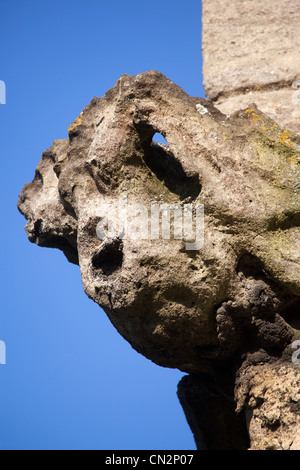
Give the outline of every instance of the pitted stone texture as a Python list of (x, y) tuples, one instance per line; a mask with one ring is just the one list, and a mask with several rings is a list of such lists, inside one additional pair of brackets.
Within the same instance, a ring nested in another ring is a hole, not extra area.
[(236, 391), (236, 400), (238, 408), (243, 407), (246, 411), (246, 416), (249, 433), (251, 450), (300, 450), (300, 381), (299, 364), (287, 363), (284, 364), (279, 361), (273, 364), (269, 364), (250, 366), (241, 369), (237, 382)]
[[(27, 219), (26, 229), (30, 241), (39, 245), (60, 248), (70, 261), (80, 265), (83, 287), (88, 296), (101, 306), (122, 336), (139, 352), (158, 364), (209, 377), (208, 384), (216, 383), (218, 370), (227, 376), (219, 383), (230, 383), (243, 358), (254, 351), (262, 350), (265, 358), (279, 357), (299, 333), (300, 261), (299, 245), (300, 231), (300, 192), (299, 179), (300, 139), (280, 127), (253, 105), (228, 118), (206, 100), (191, 97), (159, 72), (151, 71), (135, 76), (123, 75), (103, 98), (94, 98), (70, 127), (68, 139), (55, 141), (52, 147), (44, 152), (33, 181), (25, 185), (20, 195), (18, 206)], [(117, 236), (100, 240), (96, 233), (97, 224), (103, 220), (105, 203), (115, 204), (125, 195), (129, 204), (142, 204), (149, 213), (152, 203), (177, 204), (183, 209), (187, 203), (195, 206), (204, 205), (204, 247), (195, 251), (187, 251), (185, 239), (121, 238)], [(226, 397), (226, 413), (219, 419), (223, 429), (231, 429), (234, 394)], [(157, 131), (167, 139), (168, 146), (153, 143), (152, 138)], [(218, 444), (214, 440), (211, 431), (204, 441), (213, 447), (227, 441), (219, 436)], [(198, 394), (188, 393), (181, 397), (186, 404)], [(239, 447), (240, 438), (230, 440), (231, 449)], [(210, 400), (212, 395), (206, 396), (201, 387), (200, 397)], [(224, 391), (222, 384), (217, 391), (221, 398)], [(197, 429), (202, 423), (196, 417)]]
[[(120, 333), (140, 352), (158, 364), (191, 372), (195, 372), (211, 367), (211, 361), (227, 359), (248, 347), (243, 338), (248, 337), (259, 347), (281, 349), (292, 339), (293, 329), (282, 320), (287, 305), (297, 302), (300, 291), (299, 248), (295, 242), (299, 234), (299, 139), (285, 132), (255, 108), (246, 109), (229, 119), (203, 99), (191, 97), (160, 73), (152, 71), (132, 77), (125, 74), (103, 98), (94, 98), (69, 129), (69, 139), (55, 142), (43, 155), (32, 183), (25, 185), (19, 199), (19, 208), (28, 220), (27, 229), (30, 241), (38, 244), (62, 249), (70, 261), (79, 262), (85, 292), (104, 309)], [(203, 204), (205, 209), (205, 243), (201, 251), (187, 251), (184, 240), (145, 239), (99, 240), (96, 234), (97, 224), (103, 215), (103, 204), (115, 202), (125, 194), (129, 204), (141, 203), (150, 211), (151, 203), (179, 204), (183, 208), (186, 203)], [(168, 147), (152, 143), (152, 136), (158, 131), (167, 139)], [(237, 335), (231, 335), (231, 328), (235, 329)]]

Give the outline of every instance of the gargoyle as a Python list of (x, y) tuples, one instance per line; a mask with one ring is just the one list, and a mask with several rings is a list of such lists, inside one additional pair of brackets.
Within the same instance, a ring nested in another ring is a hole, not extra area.
[[(210, 383), (210, 389), (225, 394), (230, 403), (226, 424), (238, 413), (240, 417), (236, 429), (244, 426), (245, 434), (250, 433), (251, 449), (256, 446), (251, 436), (251, 418), (256, 419), (249, 395), (254, 374), (249, 374), (249, 368), (284, 364), (295, 379), (298, 366), (291, 362), (291, 344), (299, 336), (300, 276), (300, 182), (299, 178), (300, 138), (281, 128), (253, 105), (229, 117), (221, 113), (208, 101), (190, 96), (159, 72), (151, 71), (134, 76), (123, 75), (102, 98), (94, 98), (69, 128), (69, 138), (55, 141), (52, 147), (44, 152), (32, 182), (24, 185), (17, 207), (27, 220), (26, 230), (30, 241), (42, 246), (60, 248), (71, 262), (79, 264), (85, 293), (101, 306), (121, 335), (139, 352), (159, 365), (179, 369), (190, 374), (195, 383)], [(227, 424), (219, 441), (210, 434), (211, 420), (199, 418), (198, 423), (186, 412), (199, 448), (248, 448), (247, 438), (225, 439)], [(118, 226), (113, 235), (108, 230), (107, 208), (118, 209), (126, 201), (127, 217), (141, 217), (137, 209), (143, 207), (148, 215), (142, 237), (139, 229), (130, 237), (119, 214)], [(186, 206), (194, 217), (199, 207), (203, 208), (201, 243), (197, 245), (181, 229), (176, 232), (175, 212), (184, 219)], [(153, 237), (153, 207), (159, 208), (156, 221), (162, 221), (160, 211), (170, 207), (170, 236), (164, 237), (158, 230)], [(168, 145), (152, 142), (155, 132), (163, 135)], [(179, 396), (184, 407), (188, 396), (179, 389)], [(250, 382), (246, 388), (244, 377), (248, 377)]]

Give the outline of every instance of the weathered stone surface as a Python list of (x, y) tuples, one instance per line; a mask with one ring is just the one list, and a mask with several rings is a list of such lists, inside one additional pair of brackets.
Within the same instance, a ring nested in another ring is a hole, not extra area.
[(266, 364), (252, 364), (249, 357), (247, 363), (239, 372), (236, 387), (236, 395), (237, 409), (245, 409), (247, 423), (250, 439), (251, 450), (300, 450), (300, 383), (299, 364), (294, 364), (288, 361), (284, 362), (276, 360)]
[(297, 88), (300, 83), (300, 63), (299, 59), (300, 41), (300, 3), (289, 0), (267, 0), (263, 2), (259, 0), (213, 0), (203, 0), (203, 64), (204, 86), (207, 98), (211, 99), (221, 111), (229, 114), (233, 111), (246, 107), (253, 102), (265, 113), (269, 115), (281, 125), (294, 132), (300, 132), (300, 99), (292, 85)]
[(227, 115), (233, 114), (235, 112), (240, 109), (244, 109), (252, 103), (255, 103), (257, 107), (287, 130), (300, 134), (300, 80), (298, 86), (296, 81), (294, 87), (290, 86), (272, 90), (259, 91), (251, 90), (249, 92), (240, 94), (235, 94), (225, 97), (219, 97), (217, 101), (214, 103), (217, 108)]
[(214, 1), (204, 0), (202, 21), (203, 27), (203, 39), (204, 83), (208, 99), (215, 99), (218, 95), (241, 89), (252, 88), (258, 86), (263, 87), (271, 84), (292, 82), (300, 72), (299, 65), (295, 59), (299, 53), (300, 45), (300, 32), (299, 28), (300, 16), (299, 2), (287, 0), (266, 0), (262, 2), (258, 0), (212, 0)]
[[(300, 197), (299, 175), (300, 139), (281, 128), (253, 105), (228, 118), (205, 100), (191, 97), (159, 72), (151, 71), (135, 76), (123, 75), (112, 89), (102, 98), (94, 98), (69, 128), (69, 139), (55, 141), (52, 147), (44, 152), (33, 181), (25, 185), (20, 196), (18, 206), (27, 219), (26, 229), (30, 240), (42, 246), (56, 247), (62, 250), (70, 261), (79, 263), (85, 293), (102, 307), (122, 336), (139, 352), (158, 364), (195, 374), (205, 374), (209, 383), (226, 367), (229, 382), (233, 384), (238, 369), (249, 353), (263, 350), (267, 361), (274, 357), (279, 358), (298, 334), (295, 318), (299, 311), (300, 281), (299, 225)], [(157, 238), (137, 239), (117, 236), (100, 241), (96, 233), (97, 224), (104, 218), (104, 204), (118, 202), (125, 194), (128, 204), (141, 204), (150, 212), (151, 203), (176, 204), (183, 209), (186, 204), (204, 205), (204, 247), (193, 251), (187, 249), (186, 240)], [(152, 137), (157, 131), (167, 139), (168, 146), (152, 143)]]
[[(284, 128), (286, 137), (291, 131), (300, 135), (300, 63), (299, 59), (300, 41), (300, 3), (289, 0), (278, 1), (242, 0), (231, 1), (203, 0), (203, 72), (206, 95), (217, 108), (227, 115), (233, 115), (237, 110), (249, 108), (253, 102), (263, 112)], [(272, 361), (261, 365), (249, 363), (240, 375), (241, 380), (236, 389), (236, 399), (240, 403), (242, 391), (248, 390), (249, 396), (243, 400), (243, 405), (246, 410), (251, 445), (251, 449), (299, 449), (299, 421), (296, 417), (299, 386), (299, 366), (291, 364), (290, 360), (286, 359), (281, 362)], [(294, 247), (299, 246), (299, 236), (295, 236)], [(264, 331), (273, 334), (270, 323)], [(293, 309), (295, 318), (299, 309), (299, 305)], [(299, 330), (299, 319), (294, 324)], [(259, 121), (254, 114), (253, 119)], [(290, 359), (291, 352), (287, 354)]]

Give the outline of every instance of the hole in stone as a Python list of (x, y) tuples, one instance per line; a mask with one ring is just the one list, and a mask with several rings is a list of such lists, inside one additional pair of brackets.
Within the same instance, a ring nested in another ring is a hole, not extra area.
[(34, 233), (35, 237), (39, 237), (42, 226), (42, 221), (43, 223), (42, 219), (37, 219), (34, 223)]
[(187, 198), (196, 199), (200, 194), (202, 187), (200, 181), (199, 174), (186, 174), (186, 173), (179, 160), (173, 154), (168, 146), (168, 143), (161, 133), (155, 132), (155, 129), (147, 123), (143, 122), (139, 122), (136, 126), (144, 153), (144, 161), (148, 167), (165, 186), (172, 192), (178, 195), (182, 201)]
[(97, 270), (101, 270), (103, 274), (107, 276), (112, 275), (116, 271), (121, 268), (123, 260), (123, 248), (121, 240), (116, 239), (106, 243), (102, 246), (93, 254), (91, 262), (93, 268)]
[(262, 280), (266, 282), (268, 281), (267, 275), (260, 260), (254, 256), (250, 254), (244, 254), (238, 262), (236, 270), (237, 273), (242, 273), (246, 278), (251, 277), (256, 280)]
[(198, 174), (188, 175), (185, 172), (179, 160), (178, 161), (169, 149), (158, 143), (152, 141), (149, 147), (145, 147), (144, 160), (149, 169), (154, 173), (159, 180), (163, 182), (166, 187), (172, 192), (176, 194), (183, 200), (188, 197), (195, 199), (197, 198), (201, 191), (201, 186)]
[(153, 142), (156, 143), (160, 143), (165, 145), (168, 146), (167, 140), (163, 137), (163, 135), (157, 132), (158, 133), (155, 133), (152, 139)]

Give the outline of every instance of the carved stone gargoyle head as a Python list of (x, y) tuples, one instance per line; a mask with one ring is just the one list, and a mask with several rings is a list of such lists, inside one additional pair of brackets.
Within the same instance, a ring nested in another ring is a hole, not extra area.
[[(299, 312), (300, 284), (300, 184), (299, 177), (300, 139), (280, 127), (257, 109), (254, 105), (228, 118), (204, 99), (191, 97), (161, 73), (150, 71), (136, 76), (123, 75), (103, 98), (94, 98), (69, 128), (69, 138), (55, 141), (52, 147), (44, 152), (32, 182), (24, 186), (17, 206), (27, 220), (26, 230), (30, 241), (42, 246), (60, 248), (71, 262), (79, 264), (85, 293), (103, 308), (118, 331), (138, 351), (159, 365), (195, 372), (206, 370), (213, 364), (239, 356), (244, 352), (260, 349), (276, 354), (284, 349), (292, 340), (299, 325), (296, 316)], [(183, 230), (175, 233), (174, 228), (181, 216), (183, 221), (189, 210), (193, 217), (195, 236), (194, 240)], [(170, 237), (153, 231), (154, 221), (163, 225), (162, 214), (170, 208)], [(127, 219), (140, 220), (139, 228), (130, 237), (120, 216), (122, 208), (127, 210)], [(111, 218), (119, 217), (112, 237), (108, 229), (108, 208)], [(164, 135), (168, 145), (155, 143), (151, 140), (156, 132)]]

